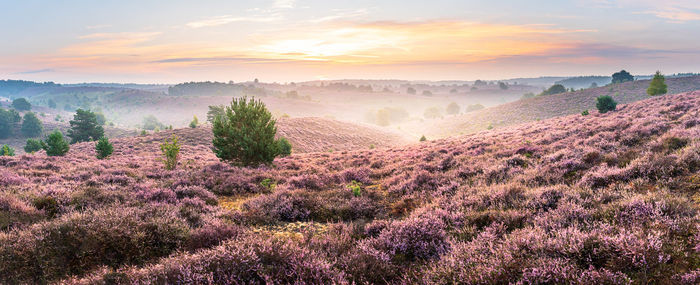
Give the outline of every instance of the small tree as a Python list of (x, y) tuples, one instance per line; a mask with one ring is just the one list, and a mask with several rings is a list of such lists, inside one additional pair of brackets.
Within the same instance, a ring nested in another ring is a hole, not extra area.
[(56, 130), (47, 137), (46, 141), (42, 143), (42, 147), (46, 152), (48, 156), (62, 156), (66, 154), (69, 150), (69, 143), (65, 140), (63, 135), (60, 131)]
[(224, 115), (216, 117), (213, 126), (214, 140), (213, 138), (214, 151), (217, 157), (224, 161), (228, 161), (234, 164), (244, 166), (256, 166), (260, 164), (270, 164), (280, 153), (279, 142), (274, 138), (277, 131), (276, 122), (262, 101), (245, 97), (239, 98), (234, 98), (230, 106), (226, 107)]
[(10, 147), (7, 145), (2, 145), (4, 146), (0, 147), (0, 156), (14, 156), (15, 154), (14, 149)]
[(589, 111), (588, 110), (584, 110), (581, 114), (583, 115), (581, 116), (585, 116), (589, 115)]
[(43, 127), (41, 122), (36, 115), (32, 112), (27, 112), (24, 116), (22, 124), (21, 129), (22, 134), (26, 137), (36, 137), (40, 135), (43, 131)]
[(416, 94), (416, 89), (412, 87), (408, 87), (407, 89), (407, 93), (410, 94)]
[(56, 103), (53, 99), (49, 99), (47, 105), (48, 103), (48, 107), (54, 109), (58, 106), (57, 105)]
[(509, 88), (507, 84), (503, 82), (498, 82), (499, 88), (502, 90), (507, 90)]
[(650, 83), (649, 88), (648, 86), (647, 93), (651, 96), (661, 95), (667, 93), (667, 86), (665, 83), (665, 79), (664, 75), (661, 74), (660, 71), (657, 71)]
[(616, 109), (617, 102), (610, 96), (604, 95), (606, 96), (603, 96), (597, 97), (596, 102), (596, 106), (600, 113), (605, 113), (609, 111), (612, 111)]
[(113, 153), (113, 147), (112, 143), (110, 143), (106, 137), (101, 137), (96, 144), (96, 151), (97, 155), (95, 156), (99, 159), (103, 159), (106, 158)]
[(446, 110), (447, 114), (454, 115), (454, 114), (458, 114), (460, 110), (460, 106), (456, 103), (455, 102), (451, 102), (447, 107)]
[(189, 125), (190, 128), (196, 128), (198, 125), (199, 124), (197, 116), (195, 115)]
[(427, 138), (423, 135), (422, 135), (419, 140), (421, 142), (423, 142), (427, 140)]
[(143, 129), (146, 130), (150, 130), (163, 129), (164, 125), (154, 116), (150, 115), (143, 118)]
[(631, 81), (635, 80), (634, 79), (634, 77), (628, 72), (624, 70), (620, 70), (622, 71), (613, 74), (612, 77), (612, 83), (621, 83)]
[(68, 136), (71, 137), (71, 143), (94, 141), (104, 136), (104, 132), (103, 127), (99, 124), (97, 120), (97, 116), (92, 112), (88, 110), (78, 109), (74, 115), (74, 119), (70, 121), (71, 129), (68, 130)]
[(278, 143), (279, 151), (279, 155), (283, 157), (290, 155), (292, 150), (292, 146), (290, 142), (285, 138), (281, 138), (277, 141)]
[(24, 151), (27, 153), (33, 153), (42, 149), (42, 142), (40, 141), (41, 140), (29, 138), (31, 139), (27, 139), (26, 144), (24, 148)]
[(31, 110), (31, 104), (24, 98), (18, 98), (13, 100), (12, 105), (13, 108), (19, 111), (26, 111)]
[(170, 140), (166, 139), (160, 146), (160, 148), (164, 157), (163, 161), (167, 170), (172, 170), (176, 168), (179, 157), (180, 145), (177, 136), (173, 135)]

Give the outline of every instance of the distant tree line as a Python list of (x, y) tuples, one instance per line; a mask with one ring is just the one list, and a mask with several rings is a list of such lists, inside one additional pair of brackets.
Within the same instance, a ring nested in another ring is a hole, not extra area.
[(207, 82), (188, 82), (175, 85), (168, 88), (168, 94), (174, 96), (228, 96), (240, 94), (246, 94), (258, 96), (263, 96), (267, 95), (266, 90), (252, 85), (247, 86), (243, 84), (235, 84), (232, 82), (226, 83), (205, 81)]

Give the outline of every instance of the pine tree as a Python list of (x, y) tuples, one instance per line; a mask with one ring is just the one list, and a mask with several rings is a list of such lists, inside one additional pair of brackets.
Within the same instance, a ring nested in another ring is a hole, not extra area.
[(62, 156), (66, 154), (69, 150), (69, 146), (68, 142), (64, 139), (63, 135), (60, 131), (56, 130), (48, 136), (45, 142), (42, 143), (42, 146), (46, 152), (47, 156)]
[(225, 114), (215, 117), (213, 128), (214, 137), (213, 142), (215, 155), (222, 160), (230, 162), (236, 165), (247, 166), (254, 166), (271, 163), (280, 153), (279, 142), (274, 138), (277, 131), (274, 119), (262, 101), (253, 99), (241, 98), (234, 98), (231, 104), (225, 108)]
[(657, 71), (650, 83), (649, 88), (648, 86), (647, 93), (651, 96), (662, 95), (667, 93), (667, 86), (665, 83), (665, 79), (664, 75), (661, 74), (660, 71)]
[(0, 147), (0, 156), (14, 156), (15, 154), (14, 149), (10, 147), (7, 145), (2, 145), (4, 146)]
[(103, 127), (99, 124), (97, 120), (97, 116), (92, 112), (88, 110), (78, 109), (74, 115), (74, 119), (70, 121), (71, 129), (68, 130), (68, 135), (71, 139), (71, 143), (94, 141), (104, 136), (104, 132)]
[(113, 153), (113, 145), (110, 143), (106, 137), (101, 137), (96, 144), (96, 148), (97, 158), (99, 159), (103, 159), (107, 157)]
[(30, 139), (27, 139), (26, 144), (24, 148), (24, 151), (27, 153), (33, 153), (42, 149), (42, 143), (40, 140), (36, 139)]

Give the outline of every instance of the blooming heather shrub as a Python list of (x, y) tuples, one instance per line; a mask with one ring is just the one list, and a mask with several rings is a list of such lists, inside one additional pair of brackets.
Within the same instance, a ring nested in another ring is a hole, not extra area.
[(6, 230), (10, 228), (18, 227), (25, 224), (30, 224), (43, 218), (42, 213), (27, 203), (8, 193), (4, 193), (0, 192), (0, 230)]
[(387, 226), (376, 238), (372, 238), (362, 241), (359, 246), (365, 252), (387, 262), (409, 262), (419, 260), (427, 260), (436, 258), (448, 251), (449, 247), (443, 221), (437, 217), (433, 216), (426, 216), (417, 218), (411, 218), (401, 221), (396, 221)]
[(178, 186), (174, 191), (177, 196), (177, 199), (190, 198), (198, 198), (204, 201), (207, 205), (216, 206), (218, 203), (217, 197), (212, 193), (203, 187), (199, 186)]
[(0, 171), (0, 186), (7, 186), (18, 185), (29, 182), (26, 178), (25, 178), (16, 174), (17, 173), (6, 171)]
[(150, 260), (167, 255), (182, 245), (189, 237), (189, 228), (168, 209), (110, 208), (82, 213), (74, 213), (49, 221), (34, 225), (28, 229), (0, 235), (0, 272), (8, 272), (12, 274), (0, 274), (0, 281), (4, 283), (43, 283), (76, 274), (82, 274), (99, 266), (108, 266), (115, 268), (125, 264), (138, 265)]
[[(124, 283), (147, 284), (179, 284), (183, 283), (202, 284), (346, 284), (342, 274), (335, 269), (317, 253), (303, 247), (292, 241), (286, 241), (274, 238), (265, 238), (257, 236), (247, 236), (211, 249), (191, 254), (182, 254), (162, 260), (160, 263), (140, 269), (128, 269), (121, 271)], [(107, 275), (99, 275), (86, 278), (80, 283), (102, 283)]]
[(279, 221), (291, 222), (296, 221), (304, 221), (309, 218), (312, 209), (316, 208), (316, 202), (306, 193), (299, 191), (293, 191), (282, 189), (274, 193), (262, 195), (246, 202), (243, 206), (244, 210), (251, 219), (257, 222), (263, 223), (267, 223)]
[(209, 218), (204, 221), (202, 226), (193, 230), (190, 235), (186, 243), (185, 248), (190, 251), (206, 248), (210, 248), (218, 245), (224, 241), (242, 235), (246, 230), (240, 226), (227, 223), (217, 219)]
[(179, 216), (186, 220), (190, 226), (195, 227), (199, 227), (202, 225), (205, 215), (214, 212), (214, 209), (210, 206), (206, 205), (206, 203), (199, 198), (195, 197), (196, 198), (185, 198), (180, 201), (178, 205), (179, 207)]

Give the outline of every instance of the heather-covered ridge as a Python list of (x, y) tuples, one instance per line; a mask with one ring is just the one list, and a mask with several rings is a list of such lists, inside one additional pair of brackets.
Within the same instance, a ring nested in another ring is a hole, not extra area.
[[(585, 110), (595, 111), (595, 98), (604, 95), (612, 96), (620, 105), (650, 98), (646, 91), (651, 80), (639, 80), (623, 83), (559, 94), (535, 97), (504, 104), (454, 117), (450, 117), (432, 124), (422, 132), (431, 137), (445, 137), (473, 133), (484, 130), (491, 126), (496, 128), (573, 114), (578, 114)], [(669, 78), (665, 80), (668, 86), (668, 94), (673, 94), (692, 91), (700, 89), (700, 76), (690, 76), (692, 77)]]
[(166, 172), (158, 160), (157, 139), (115, 139), (115, 154), (109, 160), (96, 160), (90, 143), (78, 144), (64, 157), (46, 157), (44, 153), (0, 158), (0, 273), (0, 283), (30, 283), (57, 282), (81, 284), (108, 283), (164, 284), (191, 283), (327, 283), (519, 284), (698, 284), (700, 275), (700, 91), (654, 98), (620, 106), (614, 113), (566, 116), (470, 135), (393, 148), (292, 154), (268, 167), (238, 168), (217, 161), (206, 143), (211, 139), (203, 136), (183, 140), (182, 157), (176, 170)]

